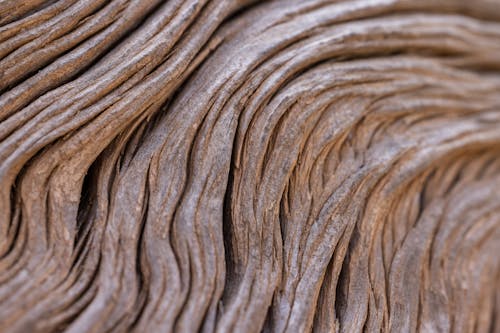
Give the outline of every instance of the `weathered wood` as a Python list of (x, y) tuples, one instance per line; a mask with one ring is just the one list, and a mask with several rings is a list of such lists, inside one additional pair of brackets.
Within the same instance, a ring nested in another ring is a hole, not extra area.
[(500, 332), (500, 2), (496, 0), (353, 1), (151, 0), (0, 0), (0, 332), (213, 332), (361, 332)]

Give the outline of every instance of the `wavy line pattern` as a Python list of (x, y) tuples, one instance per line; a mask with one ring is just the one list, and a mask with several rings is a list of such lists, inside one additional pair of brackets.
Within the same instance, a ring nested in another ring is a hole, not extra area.
[(261, 2), (250, 0), (104, 0), (6, 1), (0, 1), (0, 329), (4, 332), (306, 332), (448, 332), (500, 332), (500, 3), (495, 0), (462, 1), (356, 0), (281, 0)]

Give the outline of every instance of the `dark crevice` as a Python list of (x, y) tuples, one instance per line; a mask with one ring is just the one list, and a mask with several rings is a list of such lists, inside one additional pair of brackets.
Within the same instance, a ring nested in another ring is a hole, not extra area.
[(225, 19), (224, 19), (220, 25), (220, 26), (224, 26), (224, 24), (228, 22), (233, 21), (240, 19), (246, 15), (248, 15), (248, 12), (257, 7), (261, 4), (258, 0), (247, 0), (247, 2), (243, 5), (241, 5), (229, 12)]
[(368, 329), (369, 320), (368, 319), (370, 315), (370, 306), (368, 306), (367, 309), (366, 317), (363, 325), (362, 332), (365, 332), (370, 333), (370, 331)]
[[(149, 264), (146, 257), (147, 255), (145, 250), (144, 252), (144, 234), (146, 223), (148, 217), (150, 189), (149, 188), (149, 183), (146, 179), (144, 191), (145, 195), (143, 205), (143, 209), (140, 230), (138, 240), (136, 260), (136, 266), (137, 284), (138, 296), (135, 304), (136, 312), (129, 328), (135, 327), (138, 323), (140, 318), (146, 307), (149, 294), (149, 279), (150, 273), (149, 268)], [(148, 168), (145, 174), (149, 174), (150, 170), (150, 164)]]
[[(274, 152), (276, 145), (279, 150), (284, 148), (278, 144), (282, 144), (282, 142), (277, 142), (278, 135), (280, 134), (280, 130), (283, 128), (284, 124), (290, 116), (290, 109), (294, 108), (298, 104), (294, 103), (285, 111), (283, 113), (270, 131), (267, 144), (265, 148), (262, 163), (260, 167), (259, 183), (262, 183), (264, 179), (264, 175), (268, 164), (269, 164)], [(258, 134), (267, 134), (262, 132)]]
[(232, 213), (231, 209), (233, 185), (234, 185), (234, 165), (233, 161), (236, 151), (235, 145), (233, 143), (232, 151), (232, 155), (230, 168), (228, 174), (227, 186), (226, 189), (223, 202), (223, 215), (222, 228), (224, 244), (226, 273), (225, 276), (225, 286), (222, 298), (223, 302), (225, 300), (231, 299), (236, 290), (238, 283), (235, 278), (237, 278), (237, 267), (236, 256), (234, 253), (233, 236), (234, 232), (232, 226)]
[(99, 157), (89, 168), (83, 180), (80, 198), (77, 215), (75, 237), (74, 242), (74, 246), (77, 247), (87, 232), (91, 227), (90, 223), (91, 219), (91, 212), (96, 209), (95, 205), (97, 204), (98, 188), (97, 188), (99, 172), (101, 165)]
[[(16, 244), (19, 237), (20, 232), (22, 223), (22, 217), (21, 202), (16, 193), (16, 184), (11, 188), (10, 195), (10, 219), (9, 224), (7, 228), (7, 234), (11, 234), (13, 227), (14, 229), (12, 237), (11, 242), (5, 252), (0, 255), (0, 262), (4, 258), (8, 256), (8, 255), (14, 248)], [(16, 208), (19, 216), (16, 217)], [(14, 183), (17, 184), (18, 180)]]
[(427, 175), (426, 174), (425, 179), (421, 188), (418, 195), (419, 196), (418, 203), (418, 212), (415, 221), (414, 226), (416, 225), (422, 216), (423, 213), (427, 205), (427, 203), (426, 199), (427, 199), (429, 194), (428, 191), (429, 182), (432, 180), (436, 173), (436, 169), (434, 167), (431, 172)]
[(268, 309), (264, 322), (262, 329), (262, 333), (272, 333), (275, 320), (274, 316), (273, 315), (273, 310), (276, 306), (275, 304), (276, 292), (278, 291), (275, 291), (272, 298), (271, 305)]
[(339, 324), (345, 322), (345, 317), (348, 303), (349, 285), (351, 279), (349, 269), (349, 265), (351, 261), (351, 254), (359, 241), (361, 237), (358, 228), (355, 226), (353, 229), (349, 244), (342, 263), (342, 267), (339, 274), (337, 281), (334, 306), (336, 315), (339, 320)]
[(92, 302), (96, 294), (95, 290), (89, 297), (87, 301), (80, 305), (79, 309), (72, 309), (76, 303), (87, 295), (93, 288), (97, 289), (95, 283), (99, 272), (99, 268), (101, 259), (99, 256), (92, 274), (89, 278), (85, 285), (74, 297), (74, 301), (68, 303), (65, 307), (58, 309), (58, 313), (62, 313), (67, 310), (73, 312), (73, 313), (67, 316), (63, 317), (57, 325), (58, 328), (65, 328), (71, 325), (72, 322), (77, 319)]

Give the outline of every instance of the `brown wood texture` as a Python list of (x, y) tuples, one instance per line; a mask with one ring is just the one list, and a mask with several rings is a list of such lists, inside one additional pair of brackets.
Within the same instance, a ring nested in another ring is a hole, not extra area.
[(500, 0), (287, 0), (275, 1), (225, 0), (0, 0), (0, 332), (9, 332), (431, 332), (500, 332)]

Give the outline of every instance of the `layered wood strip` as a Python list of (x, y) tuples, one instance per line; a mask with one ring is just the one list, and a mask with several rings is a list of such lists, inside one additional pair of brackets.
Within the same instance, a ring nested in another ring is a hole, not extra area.
[(462, 1), (356, 0), (349, 1), (303, 0), (254, 1), (250, 0), (108, 0), (8, 1), (0, 1), (0, 332), (306, 332), (500, 332), (500, 3), (495, 0)]

